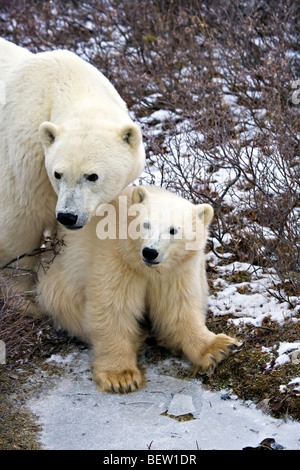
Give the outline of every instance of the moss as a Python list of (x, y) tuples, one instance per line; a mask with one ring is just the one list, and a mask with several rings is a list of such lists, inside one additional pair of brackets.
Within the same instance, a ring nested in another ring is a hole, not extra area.
[(36, 418), (27, 405), (27, 401), (42, 390), (48, 390), (63, 371), (62, 367), (46, 364), (43, 358), (35, 357), (31, 363), (23, 365), (21, 368), (9, 367), (6, 371), (2, 365), (0, 384), (0, 450), (35, 450), (40, 449), (39, 434), (41, 430), (36, 422)]
[(193, 420), (195, 419), (192, 413), (188, 413), (181, 415), (177, 416), (169, 414), (168, 413), (167, 411), (160, 414), (163, 416), (166, 416), (170, 418), (174, 419), (179, 422), (184, 422), (188, 421)]
[(38, 450), (40, 446), (37, 436), (40, 430), (36, 423), (33, 415), (25, 406), (25, 401), (22, 386), (18, 375), (1, 370), (0, 393), (0, 450)]
[(294, 342), (299, 340), (300, 334), (300, 322), (286, 321), (283, 325), (266, 318), (265, 324), (260, 327), (245, 325), (239, 330), (228, 323), (228, 317), (224, 316), (218, 321), (210, 317), (207, 322), (216, 333), (222, 332), (239, 337), (243, 342), (243, 346), (231, 356), (220, 364), (212, 376), (198, 375), (200, 379), (207, 387), (219, 390), (229, 388), (242, 400), (251, 400), (258, 404), (264, 400), (268, 403), (268, 411), (273, 417), (283, 418), (287, 415), (300, 422), (300, 407), (299, 392), (288, 387), (284, 393), (280, 390), (280, 386), (286, 385), (294, 378), (300, 376), (300, 364), (294, 364), (290, 362), (280, 365), (275, 365), (276, 354), (276, 348), (271, 352), (265, 352), (264, 348), (269, 348), (282, 342)]

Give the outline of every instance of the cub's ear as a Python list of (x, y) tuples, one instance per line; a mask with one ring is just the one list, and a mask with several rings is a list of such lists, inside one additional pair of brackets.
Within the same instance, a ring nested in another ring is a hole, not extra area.
[(198, 217), (202, 220), (203, 220), (204, 226), (207, 227), (210, 223), (213, 217), (214, 213), (213, 207), (211, 205), (207, 204), (200, 204), (196, 205), (196, 212)]
[(146, 200), (149, 194), (146, 188), (142, 186), (139, 186), (135, 187), (132, 193), (132, 204), (137, 204), (141, 203)]
[(137, 148), (140, 144), (142, 140), (142, 136), (141, 131), (138, 125), (137, 125), (133, 123), (122, 127), (120, 131), (120, 135), (122, 139), (125, 143), (129, 144), (129, 146), (133, 148)]
[(60, 132), (60, 128), (54, 124), (50, 122), (44, 122), (40, 125), (39, 129), (39, 133), (40, 139), (45, 148), (47, 148), (54, 142), (56, 137), (58, 136)]

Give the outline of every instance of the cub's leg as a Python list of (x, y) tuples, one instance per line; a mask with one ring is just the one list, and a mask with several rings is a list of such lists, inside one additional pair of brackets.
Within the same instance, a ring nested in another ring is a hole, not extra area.
[(200, 370), (209, 374), (213, 373), (217, 365), (227, 357), (234, 349), (240, 345), (236, 339), (224, 334), (215, 334), (208, 330), (204, 322), (199, 321), (199, 315), (191, 312), (181, 312), (177, 319), (177, 323), (174, 329), (167, 338), (167, 343), (171, 347), (182, 350), (183, 352), (193, 364), (192, 373), (195, 374)]
[(237, 340), (224, 334), (215, 334), (207, 329), (205, 322), (205, 315), (203, 311), (203, 302), (196, 296), (193, 297), (191, 290), (181, 291), (177, 284), (177, 288), (171, 292), (172, 298), (172, 302), (164, 302), (163, 297), (151, 307), (151, 318), (155, 330), (158, 334), (160, 341), (165, 345), (171, 348), (183, 350), (183, 352), (193, 364), (192, 371), (194, 374), (199, 370), (209, 374), (213, 373), (217, 365), (231, 353), (239, 344)]
[[(145, 380), (143, 372), (137, 365), (137, 356), (141, 347), (142, 337), (138, 321), (142, 316), (144, 306), (143, 287), (139, 284), (138, 289), (135, 288), (134, 283), (130, 282), (130, 276), (126, 278), (123, 276), (116, 285), (109, 288), (102, 289), (98, 287), (97, 293), (87, 302), (86, 319), (86, 330), (93, 348), (93, 377), (97, 384), (100, 391), (108, 392), (125, 393), (136, 391), (140, 387), (144, 385)], [(115, 273), (114, 278), (118, 278), (118, 273)]]
[(123, 315), (124, 311), (119, 310), (114, 312), (113, 316), (100, 331), (95, 328), (92, 334), (92, 344), (94, 356), (93, 365), (93, 377), (97, 384), (100, 391), (108, 392), (125, 393), (132, 392), (143, 386), (145, 381), (143, 371), (137, 366), (137, 357), (140, 346), (140, 335), (138, 330), (134, 331), (137, 327), (132, 324), (130, 330), (128, 327), (124, 328), (119, 328), (117, 317)]

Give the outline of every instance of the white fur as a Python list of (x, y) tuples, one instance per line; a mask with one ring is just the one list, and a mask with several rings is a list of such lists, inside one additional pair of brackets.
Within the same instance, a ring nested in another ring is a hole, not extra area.
[[(94, 377), (102, 391), (131, 391), (143, 384), (143, 375), (137, 364), (137, 354), (143, 339), (139, 323), (143, 319), (144, 313), (148, 311), (154, 331), (164, 345), (184, 352), (197, 369), (212, 371), (218, 362), (222, 360), (235, 340), (225, 335), (216, 335), (208, 330), (205, 323), (207, 288), (204, 254), (208, 226), (213, 214), (212, 207), (206, 204), (196, 206), (169, 192), (151, 187), (139, 187), (126, 189), (113, 203), (117, 224), (117, 238), (98, 239), (100, 223), (108, 220), (106, 215), (95, 217), (80, 231), (70, 233), (58, 227), (58, 238), (62, 237), (66, 245), (50, 264), (41, 267), (37, 292), (40, 307), (50, 315), (71, 334), (91, 343), (94, 351)], [(199, 239), (192, 249), (186, 249), (191, 240), (187, 238), (185, 222), (177, 226), (177, 236), (170, 234), (178, 220), (179, 212), (183, 215), (190, 211), (194, 228), (198, 218), (201, 222), (192, 236)], [(127, 231), (138, 221), (142, 236), (132, 238), (124, 236), (124, 226), (121, 227), (124, 216), (124, 207), (129, 215), (125, 217)], [(157, 250), (156, 264), (150, 264), (143, 254), (145, 248)]]
[(10, 72), (15, 66), (19, 64), (24, 60), (30, 58), (33, 54), (29, 51), (14, 44), (1, 38), (0, 39), (0, 80), (4, 80), (8, 72)]
[[(0, 265), (5, 264), (15, 257), (39, 247), (44, 228), (53, 226), (58, 212), (74, 214), (78, 218), (74, 228), (80, 227), (86, 224), (100, 203), (108, 202), (141, 173), (145, 158), (140, 129), (130, 118), (124, 102), (109, 81), (95, 68), (72, 53), (62, 50), (33, 54), (2, 39), (0, 43), (0, 80), (5, 80), (6, 102), (1, 111), (0, 130)], [(35, 262), (33, 258), (27, 258), (19, 264), (32, 268)], [(97, 174), (97, 181), (87, 181), (90, 174)], [(60, 180), (54, 177), (59, 172)]]

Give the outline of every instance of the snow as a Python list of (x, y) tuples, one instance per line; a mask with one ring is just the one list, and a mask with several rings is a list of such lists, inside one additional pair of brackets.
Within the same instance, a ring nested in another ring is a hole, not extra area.
[(292, 343), (288, 342), (282, 342), (284, 343), (280, 343), (277, 352), (278, 356), (275, 362), (275, 365), (281, 365), (286, 363), (291, 362), (295, 364), (299, 364), (300, 362), (300, 342), (296, 342)]
[[(300, 377), (297, 377), (293, 379), (288, 383), (288, 385), (292, 385), (294, 391), (299, 391), (300, 393)], [(294, 386), (295, 384), (296, 386), (295, 388)]]
[(281, 392), (286, 392), (289, 388), (289, 386), (293, 386), (292, 387), (293, 392), (300, 392), (300, 377), (297, 377), (293, 379), (286, 385), (281, 385), (279, 388)]
[(49, 358), (45, 360), (45, 363), (53, 362), (62, 364), (66, 364), (71, 362), (75, 356), (75, 352), (74, 354), (69, 354), (68, 356), (64, 357), (58, 354), (52, 354)]
[[(30, 407), (38, 417), (38, 421), (42, 428), (41, 441), (44, 449), (67, 450), (150, 450), (238, 450), (248, 446), (257, 446), (264, 438), (272, 438), (287, 450), (300, 450), (300, 424), (289, 420), (286, 422), (272, 418), (256, 408), (252, 402), (244, 403), (229, 393), (208, 391), (197, 379), (184, 380), (168, 375), (165, 371), (169, 365), (169, 360), (161, 361), (158, 365), (147, 367), (147, 386), (132, 394), (122, 395), (100, 393), (91, 377), (89, 352), (84, 351), (65, 358), (55, 357), (61, 365), (62, 361), (67, 365), (63, 376), (59, 378), (55, 387), (30, 401)], [(187, 419), (179, 420), (180, 415), (184, 417), (188, 415)]]
[[(217, 266), (219, 261), (214, 255), (210, 253), (207, 258), (208, 262), (217, 267), (219, 277), (215, 282), (215, 287), (220, 289), (208, 298), (208, 305), (215, 316), (226, 314), (233, 314), (235, 318), (228, 320), (236, 325), (249, 323), (259, 327), (265, 317), (269, 317), (272, 321), (276, 321), (280, 323), (286, 319), (291, 318), (295, 316), (295, 310), (289, 310), (287, 302), (279, 302), (274, 296), (270, 295), (270, 291), (272, 291), (275, 275), (263, 272), (262, 268), (245, 263), (236, 262), (228, 264), (224, 266)], [(243, 273), (252, 278), (248, 281), (231, 283), (224, 280), (224, 276), (233, 274), (235, 273)], [(296, 343), (296, 348), (300, 350), (300, 344)], [(224, 258), (227, 258), (226, 252)]]

